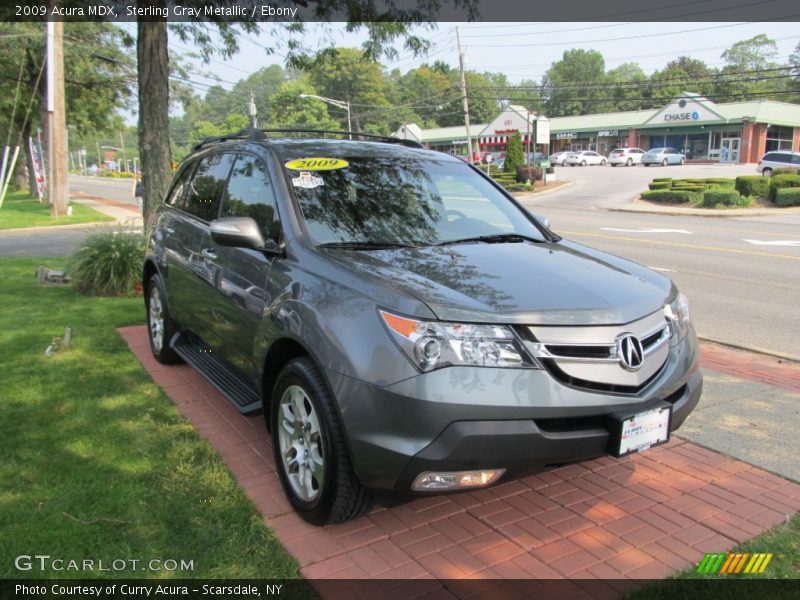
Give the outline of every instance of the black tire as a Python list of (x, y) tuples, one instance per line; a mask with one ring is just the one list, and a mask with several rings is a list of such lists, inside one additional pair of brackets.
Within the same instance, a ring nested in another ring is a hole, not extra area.
[(611, 165), (612, 167), (616, 167), (618, 166), (617, 163), (612, 163)]
[(769, 177), (771, 177), (772, 173), (772, 169), (767, 167), (762, 170), (762, 176)]
[(633, 165), (633, 161), (632, 158), (628, 158), (626, 162), (626, 166), (631, 167)]
[(650, 163), (646, 163), (645, 162), (641, 163), (646, 167), (649, 167), (650, 165)]
[(680, 165), (685, 165), (686, 160), (685, 158), (681, 158), (680, 163)]
[(601, 160), (601, 161), (600, 165), (602, 166), (606, 166), (607, 162), (606, 160)]
[[(166, 300), (166, 295), (162, 280), (158, 274), (154, 274), (146, 283), (145, 298), (147, 313), (147, 327), (151, 350), (157, 361), (163, 364), (175, 364), (183, 361), (175, 352), (169, 344), (174, 334), (178, 331), (179, 327), (170, 314)], [(156, 314), (155, 297), (160, 304), (160, 320)], [(161, 325), (156, 325), (157, 320), (161, 321)]]
[[(360, 484), (352, 468), (343, 432), (333, 398), (319, 370), (309, 357), (301, 357), (291, 361), (284, 366), (277, 378), (273, 390), (270, 414), (274, 460), (285, 493), (292, 507), (307, 522), (317, 525), (340, 523), (357, 517), (368, 510), (372, 502), (372, 495)], [(281, 400), (292, 385), (301, 388), (317, 417), (321, 434), (315, 443), (323, 462), (323, 479), (316, 496), (310, 500), (303, 499), (292, 487), (280, 447), (280, 420), (282, 415)]]
[(582, 160), (581, 162), (581, 166), (583, 167), (587, 165), (587, 164), (586, 160)]
[(665, 167), (668, 166), (668, 161), (666, 158), (662, 160), (661, 166)]

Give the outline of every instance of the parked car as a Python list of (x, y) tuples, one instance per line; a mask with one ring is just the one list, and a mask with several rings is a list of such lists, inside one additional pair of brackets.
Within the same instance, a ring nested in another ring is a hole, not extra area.
[(607, 158), (593, 151), (582, 151), (578, 152), (574, 152), (569, 154), (566, 159), (566, 163), (572, 166), (577, 166), (598, 165), (605, 166), (607, 163)]
[(552, 166), (558, 165), (565, 166), (566, 164), (566, 160), (567, 156), (572, 152), (569, 151), (561, 151), (550, 155), (549, 160)]
[(687, 301), (668, 277), (625, 259), (561, 238), (476, 167), (409, 141), (377, 137), (373, 140), (271, 138), (268, 131), (246, 130), (198, 144), (178, 169), (163, 204), (156, 209), (143, 270), (149, 339), (153, 355), (163, 364), (184, 360), (210, 381), (243, 413), (263, 411), (279, 477), (291, 505), (307, 521), (318, 524), (348, 520), (367, 509), (372, 490), (422, 495), (484, 487), (547, 466), (608, 455), (621, 456), (666, 442), (697, 404), (702, 388), (698, 345)]
[(645, 151), (639, 148), (618, 148), (611, 151), (608, 158), (608, 163), (613, 167), (620, 165), (632, 166), (641, 163)]
[(640, 162), (646, 166), (649, 166), (655, 164), (665, 166), (672, 164), (684, 165), (686, 160), (684, 155), (673, 148), (664, 147), (666, 148), (655, 148), (647, 151), (643, 156)]
[(780, 151), (773, 151), (765, 153), (758, 162), (757, 172), (765, 176), (771, 176), (773, 171), (782, 168), (791, 168), (800, 169), (800, 152)]

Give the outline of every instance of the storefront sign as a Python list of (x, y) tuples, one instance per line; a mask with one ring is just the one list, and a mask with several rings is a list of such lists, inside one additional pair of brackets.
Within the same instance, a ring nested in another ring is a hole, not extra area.
[(598, 137), (617, 137), (619, 134), (619, 130), (614, 129), (616, 130), (609, 130), (599, 131), (598, 133)]
[(700, 119), (700, 113), (697, 111), (693, 111), (691, 112), (671, 113), (667, 113), (663, 115), (664, 120), (669, 122), (678, 121), (690, 121), (695, 120), (695, 121)]
[(540, 116), (535, 123), (535, 144), (549, 145), (550, 141), (550, 122), (546, 117)]
[(571, 139), (576, 138), (578, 137), (577, 133), (571, 132), (567, 132), (569, 133), (557, 133), (556, 135), (556, 139)]
[(506, 134), (512, 134), (517, 133), (520, 131), (517, 129), (506, 129), (502, 130), (495, 130), (494, 133), (497, 134), (501, 135)]

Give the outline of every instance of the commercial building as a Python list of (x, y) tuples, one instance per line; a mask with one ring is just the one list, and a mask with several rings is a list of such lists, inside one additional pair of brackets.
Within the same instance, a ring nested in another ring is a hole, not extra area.
[[(511, 134), (521, 132), (524, 141), (537, 139), (537, 149), (552, 152), (563, 150), (592, 150), (605, 155), (614, 148), (627, 146), (647, 149), (666, 146), (675, 148), (685, 153), (688, 161), (754, 163), (766, 152), (774, 150), (800, 150), (800, 105), (768, 100), (725, 103), (715, 103), (697, 94), (687, 92), (660, 109), (546, 118), (514, 105), (506, 106), (490, 123), (471, 125), (474, 148), (483, 154), (503, 152)], [(415, 140), (429, 147), (461, 155), (466, 154), (466, 132), (464, 126), (423, 130), (414, 124), (407, 124), (398, 129), (396, 136)]]

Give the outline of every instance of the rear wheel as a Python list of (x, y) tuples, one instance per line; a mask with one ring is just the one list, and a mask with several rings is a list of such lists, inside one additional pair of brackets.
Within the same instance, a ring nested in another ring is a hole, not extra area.
[(628, 158), (625, 165), (629, 167), (633, 165), (633, 161), (632, 158)]
[(601, 159), (600, 165), (602, 166), (606, 166), (607, 162), (604, 158), (602, 161)]
[(768, 168), (764, 168), (762, 172), (762, 175), (766, 177), (770, 177), (772, 174), (772, 169), (767, 167)]
[(580, 164), (582, 166), (586, 166), (587, 164), (586, 160), (582, 160)]
[(665, 157), (665, 159), (663, 159), (661, 165), (665, 167), (668, 165), (668, 161)]
[(680, 165), (684, 165), (686, 161), (686, 159), (682, 157), (680, 161)]
[(272, 438), (274, 458), (283, 488), (291, 505), (305, 521), (318, 525), (341, 522), (357, 517), (369, 508), (371, 496), (361, 485), (353, 472), (334, 401), (320, 372), (310, 358), (302, 357), (291, 361), (283, 368), (276, 381), (272, 397)]
[(148, 324), (148, 335), (152, 352), (155, 358), (162, 364), (173, 364), (181, 362), (181, 358), (173, 350), (169, 343), (178, 328), (171, 316), (166, 301), (166, 297), (162, 280), (158, 274), (154, 274), (146, 283)]

